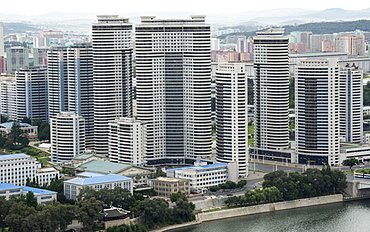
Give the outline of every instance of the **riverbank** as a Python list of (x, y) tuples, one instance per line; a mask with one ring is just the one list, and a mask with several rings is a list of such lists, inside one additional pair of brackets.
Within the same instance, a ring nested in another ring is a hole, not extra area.
[(194, 225), (199, 224), (203, 222), (223, 219), (242, 216), (271, 212), (292, 209), (327, 204), (341, 202), (343, 201), (343, 195), (339, 194), (334, 195), (324, 196), (318, 197), (301, 199), (297, 200), (280, 202), (251, 206), (235, 208), (203, 213), (196, 214), (196, 220), (192, 222), (164, 227), (156, 230), (152, 230), (152, 232), (160, 232), (176, 230), (177, 229)]

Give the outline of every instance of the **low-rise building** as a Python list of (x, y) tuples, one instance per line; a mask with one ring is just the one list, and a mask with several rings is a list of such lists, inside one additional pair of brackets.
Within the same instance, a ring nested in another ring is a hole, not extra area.
[(343, 160), (351, 158), (357, 158), (358, 160), (365, 161), (370, 161), (370, 145), (363, 144), (345, 143), (341, 143), (340, 146), (340, 162), (341, 164)]
[(26, 185), (27, 179), (31, 181), (40, 181), (39, 184), (50, 184), (51, 180), (55, 178), (59, 175), (59, 171), (58, 171), (53, 168), (41, 168), (40, 163), (36, 159), (29, 156), (23, 153), (13, 154), (0, 155), (0, 183), (8, 183), (22, 186)]
[(162, 177), (158, 177), (158, 178), (150, 180), (150, 184), (153, 189), (160, 197), (164, 197), (169, 198), (172, 193), (176, 193), (180, 192), (186, 194), (184, 195), (189, 195), (190, 193), (190, 180), (188, 179), (168, 178)]
[(47, 168), (37, 168), (36, 170), (36, 174), (35, 179), (36, 177), (36, 182), (41, 186), (45, 184), (48, 185), (54, 179), (59, 175), (59, 171), (54, 168), (50, 167), (45, 167)]
[[(30, 140), (35, 140), (39, 137), (37, 136), (38, 132), (38, 126), (33, 126), (27, 123), (19, 123), (20, 128), (25, 135), (26, 133), (27, 138)], [(6, 134), (10, 133), (13, 127), (14, 123), (15, 122), (6, 122), (1, 124), (0, 125), (0, 132), (4, 132)]]
[(106, 175), (97, 173), (93, 175), (86, 175), (80, 174), (80, 176), (70, 180), (64, 181), (64, 195), (69, 199), (76, 199), (80, 192), (82, 188), (87, 187), (91, 188), (95, 190), (100, 190), (104, 188), (113, 189), (117, 187), (128, 189), (133, 194), (133, 179), (131, 178), (116, 174), (110, 174)]
[(52, 191), (43, 189), (30, 187), (26, 186), (19, 186), (7, 183), (0, 183), (0, 197), (5, 197), (8, 201), (11, 196), (15, 196), (18, 197), (22, 195), (26, 195), (29, 192), (33, 192), (38, 204), (45, 204), (49, 202), (51, 202), (57, 199), (57, 192)]
[(129, 177), (134, 180), (134, 185), (137, 186), (143, 185), (147, 185), (148, 180), (155, 174), (155, 169), (139, 166), (131, 165), (100, 160), (91, 160), (79, 165), (76, 169), (76, 171), (86, 171), (99, 173), (106, 174), (117, 174)]
[(35, 188), (26, 186), (22, 186), (22, 191), (24, 195), (28, 193), (29, 191), (33, 192), (35, 197), (36, 197), (38, 205), (39, 204), (45, 204), (52, 201), (57, 200), (57, 192), (52, 191), (43, 189)]
[(216, 186), (219, 184), (229, 181), (238, 182), (238, 170), (235, 162), (229, 163), (217, 163), (204, 166), (205, 162), (195, 162), (195, 166), (178, 168), (168, 169), (167, 172), (167, 177), (183, 179), (187, 179), (190, 180), (190, 187), (192, 191), (203, 191), (207, 190), (210, 186)]

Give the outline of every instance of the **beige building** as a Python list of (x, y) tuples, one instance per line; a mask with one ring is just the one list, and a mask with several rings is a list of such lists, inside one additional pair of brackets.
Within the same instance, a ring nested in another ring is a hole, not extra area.
[(190, 193), (190, 180), (186, 179), (169, 178), (161, 177), (156, 178), (158, 179), (154, 179), (150, 181), (150, 185), (152, 186), (154, 191), (157, 192), (158, 196), (163, 197), (170, 197), (171, 194), (174, 193), (180, 192), (186, 194), (184, 195), (189, 195)]

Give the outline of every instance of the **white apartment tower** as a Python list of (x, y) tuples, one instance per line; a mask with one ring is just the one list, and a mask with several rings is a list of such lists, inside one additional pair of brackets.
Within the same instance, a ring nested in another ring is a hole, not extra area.
[(71, 161), (75, 157), (81, 154), (85, 151), (85, 122), (83, 118), (75, 113), (71, 112), (64, 111), (56, 116), (50, 118), (51, 138), (51, 161), (56, 163), (59, 162), (66, 162)]
[(40, 119), (46, 122), (48, 121), (48, 100), (47, 67), (38, 67), (34, 66), (32, 67), (22, 68), (16, 72), (16, 120), (20, 121), (24, 118), (29, 118), (32, 120), (36, 119)]
[(248, 129), (247, 88), (247, 78), (244, 63), (228, 63), (226, 64), (220, 64), (216, 73), (216, 147), (217, 161), (223, 163), (235, 162), (237, 164), (239, 177), (247, 178), (248, 172)]
[(296, 133), (296, 152), (299, 163), (306, 164), (313, 164), (320, 165), (324, 164), (335, 165), (339, 165), (340, 141), (340, 104), (339, 100), (340, 94), (339, 69), (336, 58), (326, 60), (304, 60), (298, 61), (296, 68), (295, 93), (295, 99), (296, 117), (295, 121)]
[(16, 118), (16, 83), (14, 74), (8, 74), (4, 75), (0, 75), (0, 114), (7, 117), (11, 120), (15, 120)]
[(127, 18), (122, 18), (115, 15), (99, 15), (97, 23), (92, 24), (93, 65), (93, 78), (94, 100), (94, 124), (95, 150), (97, 154), (108, 155), (108, 122), (120, 117), (132, 117), (132, 55), (133, 51), (132, 44), (132, 25)]
[(289, 77), (288, 54), (288, 39), (284, 34), (284, 28), (273, 28), (263, 32), (258, 32), (254, 40), (254, 64), (255, 72), (254, 95), (255, 123), (255, 144), (256, 148), (278, 150), (287, 149), (289, 141), (288, 119), (289, 111)]
[(49, 108), (49, 113), (48, 111), (49, 118), (53, 117), (57, 115), (62, 111), (68, 111), (68, 94), (67, 63), (67, 47), (52, 47), (48, 52), (48, 86)]
[(191, 164), (198, 159), (210, 157), (212, 151), (211, 142), (211, 86), (210, 25), (206, 24), (204, 16), (193, 16), (189, 19), (157, 19), (153, 16), (142, 16), (142, 22), (136, 28), (136, 48), (137, 108), (137, 115), (138, 119), (147, 123), (147, 162), (152, 165), (161, 164), (172, 164), (176, 165)]
[(111, 162), (122, 163), (132, 165), (139, 165), (145, 163), (146, 139), (146, 124), (134, 118), (119, 118), (114, 121), (109, 123), (109, 158)]
[(4, 40), (4, 27), (3, 22), (0, 22), (0, 56), (5, 56)]
[(77, 44), (67, 48), (67, 93), (68, 111), (74, 112), (85, 120), (85, 128), (86, 148), (90, 149), (94, 149), (94, 106), (93, 83), (93, 57), (92, 46), (89, 44)]
[(357, 67), (345, 67), (340, 69), (340, 132), (341, 140), (345, 142), (358, 143), (363, 143), (363, 83), (363, 74), (361, 70), (357, 69)]

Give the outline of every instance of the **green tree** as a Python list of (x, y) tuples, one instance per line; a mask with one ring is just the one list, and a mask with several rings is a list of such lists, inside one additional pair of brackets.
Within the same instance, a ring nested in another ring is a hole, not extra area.
[(26, 123), (32, 125), (32, 122), (30, 118), (26, 117), (21, 120), (22, 123)]
[(9, 214), (10, 207), (12, 206), (12, 202), (9, 201), (4, 198), (6, 197), (0, 197), (0, 228), (4, 228), (7, 227), (5, 221), (4, 222), (5, 217)]
[(139, 207), (143, 214), (144, 220), (148, 223), (162, 223), (166, 222), (166, 219), (170, 217), (170, 211), (168, 202), (167, 202), (163, 199), (159, 198), (155, 198), (153, 199), (146, 199), (143, 201), (139, 203)]
[(36, 208), (38, 204), (37, 201), (37, 200), (33, 192), (32, 191), (28, 191), (30, 192), (27, 192), (26, 196), (26, 200), (25, 201), (27, 206), (31, 207)]
[(171, 203), (172, 201), (173, 203), (178, 201), (181, 200), (187, 201), (186, 195), (183, 193), (180, 192), (176, 193), (172, 193), (170, 196)]
[(4, 220), (7, 225), (11, 231), (27, 232), (31, 230), (28, 229), (28, 225), (29, 217), (37, 212), (36, 211), (33, 207), (30, 207), (26, 205), (22, 202), (13, 202), (9, 210), (9, 212), (7, 216), (6, 216)]
[(186, 199), (183, 199), (181, 198), (176, 201), (176, 206), (173, 207), (173, 212), (172, 212), (174, 220), (177, 223), (181, 223), (190, 221), (195, 220), (195, 215), (194, 217), (193, 210), (195, 209), (195, 205), (192, 203), (187, 201), (189, 200), (185, 198)]
[(352, 171), (352, 167), (356, 165), (359, 165), (360, 164), (359, 160), (358, 160), (355, 158), (348, 158), (350, 159), (343, 160), (342, 165), (345, 166), (349, 166), (351, 171)]
[(247, 183), (247, 181), (245, 180), (241, 180), (237, 183), (237, 187), (239, 188), (244, 187)]
[(86, 199), (80, 200), (76, 202), (77, 209), (76, 210), (76, 217), (80, 223), (81, 221), (83, 225), (84, 226), (83, 231), (95, 231), (97, 227), (97, 223), (96, 222), (100, 217), (100, 216), (99, 212), (103, 210), (103, 202), (99, 201), (93, 197)]
[(271, 203), (276, 202), (282, 199), (282, 195), (280, 191), (274, 186), (272, 187), (264, 188), (262, 191), (265, 198), (266, 202)]
[(34, 127), (35, 126), (38, 126), (38, 136), (39, 140), (50, 140), (50, 125), (46, 122), (45, 122), (40, 119), (35, 119), (33, 122)]

